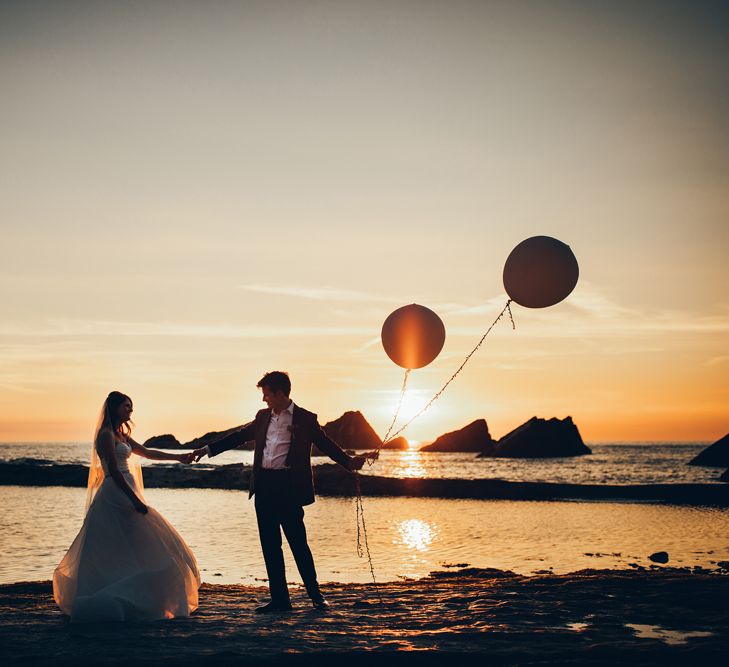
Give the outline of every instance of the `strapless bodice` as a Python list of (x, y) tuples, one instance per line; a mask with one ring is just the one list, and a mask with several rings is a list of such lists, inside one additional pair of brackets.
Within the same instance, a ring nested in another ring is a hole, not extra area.
[[(132, 452), (131, 446), (126, 443), (116, 440), (114, 447), (114, 454), (119, 471), (123, 473), (129, 473), (128, 460)], [(108, 466), (106, 460), (102, 458), (101, 461), (101, 465), (105, 476), (109, 475)]]

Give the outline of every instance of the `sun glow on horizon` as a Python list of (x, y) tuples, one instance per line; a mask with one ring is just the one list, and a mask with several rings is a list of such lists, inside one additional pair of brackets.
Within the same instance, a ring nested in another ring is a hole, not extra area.
[[(387, 392), (389, 400), (381, 404), (380, 413), (380, 419), (386, 420), (388, 427), (397, 412), (397, 418), (391, 432), (395, 433), (412, 420), (412, 426), (436, 428), (436, 424), (444, 418), (443, 410), (435, 403), (422, 413), (421, 412), (435, 392), (423, 389), (408, 389), (403, 398), (398, 413), (398, 404), (400, 396), (399, 391), (393, 390)], [(421, 443), (422, 439), (411, 439), (407, 434), (410, 427), (399, 435), (407, 439), (409, 450), (415, 449)]]

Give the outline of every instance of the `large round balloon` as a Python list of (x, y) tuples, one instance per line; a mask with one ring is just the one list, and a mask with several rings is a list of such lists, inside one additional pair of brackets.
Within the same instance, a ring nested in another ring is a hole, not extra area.
[(542, 308), (554, 305), (567, 297), (577, 284), (579, 273), (578, 263), (572, 251), (568, 245), (554, 238), (547, 236), (535, 236), (522, 241), (512, 250), (505, 263), (503, 273), (503, 282), (507, 293), (512, 300), (523, 306), (531, 308)]
[(445, 342), (445, 327), (439, 316), (431, 310), (418, 304), (410, 304), (396, 310), (389, 315), (382, 326), (381, 337), (383, 346), (390, 359), (398, 365), (407, 369), (415, 369), (423, 367), (430, 363), (438, 356)]

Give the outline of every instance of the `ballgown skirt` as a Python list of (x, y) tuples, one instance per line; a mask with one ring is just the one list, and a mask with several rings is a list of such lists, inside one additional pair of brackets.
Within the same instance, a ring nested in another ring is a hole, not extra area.
[[(143, 515), (135, 510), (129, 498), (111, 478), (106, 478), (93, 499), (79, 533), (54, 572), (53, 579), (54, 598), (63, 612), (70, 616), (72, 622), (140, 621), (187, 616), (197, 608), (200, 576), (194, 556), (180, 535), (154, 508), (148, 506), (148, 513)], [(134, 479), (130, 473), (124, 473), (125, 478), (134, 490)]]

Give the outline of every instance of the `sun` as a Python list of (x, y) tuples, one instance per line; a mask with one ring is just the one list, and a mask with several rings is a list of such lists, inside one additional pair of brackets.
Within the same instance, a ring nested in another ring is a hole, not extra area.
[[(399, 411), (392, 433), (396, 433), (406, 438), (409, 443), (408, 451), (412, 451), (418, 448), (423, 437), (427, 437), (433, 426), (433, 420), (438, 421), (440, 410), (435, 403), (423, 413), (418, 415), (432, 397), (432, 393), (424, 390), (408, 390), (404, 396)], [(390, 424), (397, 410), (400, 393), (394, 392), (389, 392), (388, 400), (381, 403), (380, 410), (386, 424)], [(397, 431), (417, 417), (402, 433)], [(421, 429), (425, 425), (426, 433)]]
[[(403, 424), (413, 418), (418, 412), (424, 408), (430, 396), (422, 391), (414, 391), (405, 394), (399, 411), (398, 424)], [(399, 395), (393, 399), (390, 409), (392, 415), (397, 410)], [(417, 418), (419, 422), (429, 417), (433, 407), (431, 407), (424, 413)]]

